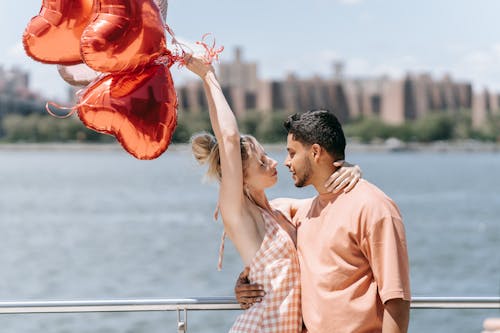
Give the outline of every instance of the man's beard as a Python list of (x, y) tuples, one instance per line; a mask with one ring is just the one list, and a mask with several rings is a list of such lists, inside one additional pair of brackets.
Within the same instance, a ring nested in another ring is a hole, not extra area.
[(309, 185), (308, 182), (310, 180), (311, 174), (311, 166), (310, 161), (306, 159), (305, 162), (304, 167), (302, 171), (301, 176), (298, 176), (296, 172), (297, 181), (295, 182), (295, 186), (299, 188)]

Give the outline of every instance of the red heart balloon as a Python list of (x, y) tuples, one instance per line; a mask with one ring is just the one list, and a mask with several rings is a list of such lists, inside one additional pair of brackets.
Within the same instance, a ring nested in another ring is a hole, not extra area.
[(109, 72), (132, 71), (149, 64), (154, 60), (165, 53), (166, 49), (165, 26), (159, 8), (153, 0), (95, 0), (94, 11), (94, 18), (84, 31), (81, 40), (81, 54), (86, 64), (95, 70), (101, 72)]
[(23, 43), (26, 53), (32, 58), (43, 63), (69, 65), (81, 63), (82, 59), (80, 53), (80, 38), (85, 28), (90, 21), (92, 13), (93, 0), (43, 0), (42, 6), (39, 15), (33, 17), (27, 26), (23, 35)]
[(154, 65), (133, 73), (122, 73), (108, 74), (88, 87), (81, 96), (78, 108), (78, 114), (82, 122), (88, 127), (99, 132), (114, 135), (126, 150), (138, 159), (154, 159), (163, 153), (168, 147), (177, 123), (177, 99), (172, 79), (168, 67), (161, 65)]

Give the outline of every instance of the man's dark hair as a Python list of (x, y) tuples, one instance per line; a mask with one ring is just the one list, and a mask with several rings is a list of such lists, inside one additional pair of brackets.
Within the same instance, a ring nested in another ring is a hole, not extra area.
[(322, 110), (312, 110), (304, 113), (291, 115), (285, 122), (284, 125), (288, 133), (293, 135), (293, 139), (298, 141), (307, 146), (318, 144), (323, 148), (336, 160), (345, 159), (345, 151), (346, 141), (344, 133), (340, 123), (334, 114), (328, 111)]

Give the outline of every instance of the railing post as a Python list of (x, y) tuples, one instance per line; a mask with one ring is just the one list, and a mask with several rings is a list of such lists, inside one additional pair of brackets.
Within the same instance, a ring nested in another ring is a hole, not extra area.
[(177, 325), (178, 333), (186, 333), (187, 331), (187, 310), (185, 307), (183, 310), (183, 317), (181, 321), (181, 309), (179, 308), (177, 308)]

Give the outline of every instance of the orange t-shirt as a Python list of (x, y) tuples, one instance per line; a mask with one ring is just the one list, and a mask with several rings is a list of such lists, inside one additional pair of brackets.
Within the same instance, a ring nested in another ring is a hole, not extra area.
[(298, 228), (297, 247), (301, 269), (302, 307), (304, 323), (310, 333), (328, 333), (339, 332), (354, 333), (381, 332), (384, 307), (383, 303), (391, 299), (400, 298), (410, 301), (409, 267), (405, 232), (399, 210), (393, 201), (374, 185), (364, 180), (360, 180), (353, 190), (346, 194), (321, 194), (307, 202), (299, 208), (293, 219)]

